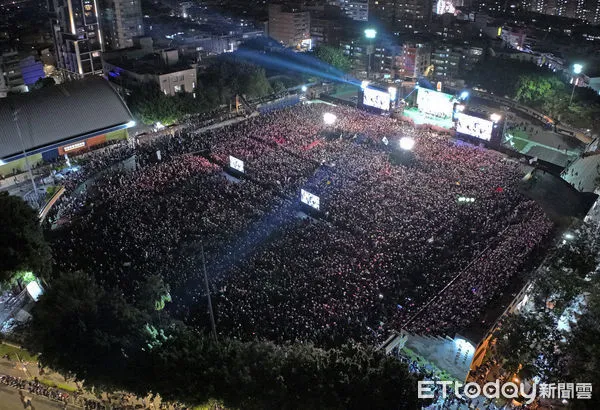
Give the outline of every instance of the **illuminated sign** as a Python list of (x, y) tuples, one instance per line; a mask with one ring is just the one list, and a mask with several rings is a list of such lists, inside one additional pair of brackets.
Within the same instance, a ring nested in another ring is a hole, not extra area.
[(243, 173), (244, 173), (244, 163), (243, 161), (232, 156), (229, 156), (229, 164), (231, 168)]
[(85, 141), (83, 141), (81, 142), (75, 143), (70, 145), (64, 146), (63, 149), (66, 152), (71, 151), (76, 149), (81, 148), (85, 146)]
[(306, 191), (302, 189), (301, 190), (301, 202), (315, 209), (315, 210), (319, 210), (320, 208), (320, 198), (317, 196)]

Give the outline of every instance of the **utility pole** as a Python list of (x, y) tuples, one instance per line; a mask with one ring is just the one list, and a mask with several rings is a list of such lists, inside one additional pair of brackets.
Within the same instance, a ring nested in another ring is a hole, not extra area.
[(209, 313), (211, 322), (211, 327), (214, 340), (216, 342), (218, 341), (217, 337), (216, 326), (215, 322), (213, 309), (209, 285), (206, 268), (205, 256), (204, 251), (203, 244), (201, 241), (201, 250), (203, 269), (204, 279), (207, 296), (207, 300)]
[(20, 109), (13, 109), (13, 118), (17, 131), (18, 136), (21, 144), (23, 154), (26, 164), (29, 176), (32, 184), (35, 204), (36, 204), (36, 208), (39, 208), (37, 187), (33, 176), (31, 168), (26, 151), (25, 145), (23, 141), (22, 135), (18, 120), (18, 113)]

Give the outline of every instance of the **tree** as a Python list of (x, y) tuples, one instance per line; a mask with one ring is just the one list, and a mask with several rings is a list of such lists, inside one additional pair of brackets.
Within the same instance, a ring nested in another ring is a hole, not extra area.
[(496, 349), (498, 356), (504, 358), (502, 366), (505, 370), (513, 373), (520, 371), (530, 376), (538, 375), (545, 380), (551, 380), (556, 374), (561, 375), (561, 356), (556, 352), (561, 343), (562, 335), (557, 329), (557, 321), (553, 314), (547, 311), (540, 312), (524, 312), (511, 315), (504, 320), (496, 333)]
[(19, 197), (10, 195), (6, 192), (0, 192), (0, 282), (6, 283), (22, 272), (32, 272), (36, 275), (46, 277), (51, 269), (51, 256), (50, 249), (44, 238), (37, 214), (28, 204)]
[(561, 379), (577, 383), (593, 383), (593, 392), (590, 400), (573, 400), (571, 404), (575, 408), (586, 409), (596, 409), (600, 408), (600, 396), (596, 393), (600, 388), (600, 289), (597, 277), (595, 278), (590, 290), (587, 302), (587, 309), (577, 321), (568, 340), (568, 348), (564, 350), (567, 360), (567, 375)]
[(348, 72), (351, 68), (351, 63), (349, 59), (343, 52), (341, 49), (329, 46), (320, 46), (315, 48), (313, 52), (316, 57), (324, 62), (337, 69), (343, 72)]
[(152, 124), (159, 122), (165, 125), (169, 125), (178, 121), (184, 116), (204, 111), (208, 108), (206, 101), (200, 93), (196, 92), (196, 98), (190, 93), (181, 92), (173, 96), (165, 95), (157, 85), (144, 87), (130, 86), (131, 92), (126, 97), (126, 101), (135, 117), (145, 124)]
[(272, 88), (275, 93), (281, 93), (285, 91), (287, 89), (284, 83), (280, 80), (277, 80), (272, 83)]
[[(143, 396), (152, 391), (167, 400), (175, 400), (191, 405), (200, 405), (212, 398), (222, 400), (227, 407), (250, 409), (349, 409), (358, 408), (409, 409), (418, 408), (417, 380), (409, 374), (406, 365), (378, 351), (359, 345), (349, 345), (327, 350), (308, 345), (277, 345), (264, 341), (247, 342), (221, 337), (218, 343), (205, 335), (170, 319), (167, 313), (157, 311), (153, 303), (128, 305), (120, 290), (100, 286), (91, 275), (80, 272), (59, 275), (35, 306), (28, 341), (29, 347), (40, 354), (41, 363), (62, 372), (73, 374), (79, 379), (95, 386), (124, 389)], [(165, 291), (160, 279), (155, 278), (142, 285), (139, 295), (157, 295)]]

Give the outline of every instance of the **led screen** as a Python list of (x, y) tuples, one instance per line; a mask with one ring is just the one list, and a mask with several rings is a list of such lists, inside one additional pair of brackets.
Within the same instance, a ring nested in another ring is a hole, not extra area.
[(229, 156), (229, 164), (231, 168), (243, 173), (244, 171), (244, 163), (243, 161), (232, 156)]
[(301, 189), (301, 202), (317, 210), (321, 209), (320, 208), (320, 198), (317, 196), (312, 194), (305, 190)]
[(419, 111), (442, 118), (451, 118), (453, 110), (454, 98), (452, 95), (439, 92), (419, 87), (417, 97), (417, 104)]
[(389, 111), (390, 107), (390, 95), (388, 91), (384, 91), (370, 88), (365, 88), (364, 91), (363, 101), (363, 105), (369, 106), (383, 110)]
[(468, 135), (484, 140), (489, 141), (491, 138), (493, 127), (493, 122), (488, 120), (476, 117), (461, 113), (456, 113), (456, 132)]

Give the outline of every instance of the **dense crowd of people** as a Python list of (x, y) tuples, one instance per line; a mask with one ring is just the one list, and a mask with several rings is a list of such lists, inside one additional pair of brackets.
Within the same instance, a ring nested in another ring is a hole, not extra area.
[(0, 383), (8, 386), (26, 391), (32, 394), (46, 397), (53, 400), (66, 403), (69, 399), (69, 395), (62, 390), (44, 385), (37, 380), (29, 380), (7, 375), (0, 375)]
[[(173, 302), (168, 306), (172, 313), (193, 326), (205, 326), (207, 319), (200, 250), (204, 248), (219, 333), (244, 339), (259, 338), (333, 345), (352, 339), (378, 343), (394, 328), (426, 333), (449, 334), (478, 322), (489, 303), (503, 291), (509, 280), (522, 270), (553, 227), (539, 206), (519, 193), (520, 165), (493, 151), (452, 140), (449, 136), (350, 108), (318, 104), (306, 104), (246, 119), (236, 124), (199, 133), (193, 123), (158, 138), (117, 145), (106, 152), (82, 161), (86, 175), (73, 175), (68, 192), (53, 217), (65, 223), (53, 233), (54, 254), (61, 270), (88, 269), (101, 282), (119, 285), (132, 301), (148, 275), (160, 274), (170, 286)], [(134, 154), (134, 171), (116, 167), (98, 176), (81, 191), (74, 188), (92, 174)], [(320, 213), (311, 213), (299, 203), (300, 188), (320, 196)], [(398, 140), (409, 136), (417, 142), (412, 153), (399, 152)], [(229, 155), (244, 161), (244, 175), (228, 170)], [(335, 125), (324, 125), (322, 115), (327, 112), (337, 115)]]

